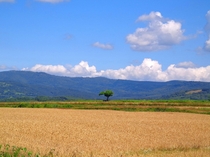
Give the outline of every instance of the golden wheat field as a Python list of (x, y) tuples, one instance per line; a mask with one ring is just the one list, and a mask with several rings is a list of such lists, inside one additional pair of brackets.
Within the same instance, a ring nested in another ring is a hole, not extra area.
[(59, 109), (35, 109), (13, 108), (0, 108), (0, 140), (1, 144), (7, 144), (25, 147), (33, 151), (45, 154), (51, 150), (53, 150), (54, 156), (140, 156), (210, 156), (210, 116), (198, 114), (180, 113), (143, 112), (131, 112), (99, 110), (81, 110)]

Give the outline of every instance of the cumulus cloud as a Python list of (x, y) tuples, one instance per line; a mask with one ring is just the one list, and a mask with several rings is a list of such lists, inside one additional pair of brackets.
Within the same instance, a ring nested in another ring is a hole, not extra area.
[(79, 77), (79, 76), (84, 77), (91, 77), (96, 76), (96, 67), (94, 66), (89, 66), (88, 62), (82, 61), (77, 65), (73, 66), (69, 65), (65, 66), (61, 65), (44, 65), (38, 64), (31, 68), (24, 68), (21, 70), (28, 71), (41, 72), (45, 72), (51, 74), (64, 76)]
[(59, 75), (59, 74), (61, 75), (66, 73), (67, 72), (66, 68), (62, 65), (46, 65), (36, 64), (35, 66), (29, 69), (30, 68), (25, 68), (22, 70), (28, 70), (36, 72), (45, 72), (47, 73)]
[(152, 12), (148, 15), (144, 15), (140, 16), (137, 20), (138, 22), (147, 21), (149, 22), (148, 26), (144, 28), (137, 28), (135, 32), (133, 34), (129, 34), (126, 38), (127, 42), (130, 44), (132, 49), (138, 51), (147, 51), (145, 52), (152, 51), (157, 51), (167, 49), (174, 45), (178, 44), (182, 41), (186, 39), (187, 38), (183, 35), (184, 31), (181, 27), (182, 27), (181, 23), (173, 20), (164, 19), (160, 12)]
[(140, 65), (136, 66), (132, 65), (126, 67), (118, 70), (110, 70), (102, 71), (99, 73), (103, 76), (110, 78), (121, 79), (138, 80), (157, 80), (159, 81), (164, 80), (165, 75), (164, 77), (161, 73), (162, 72), (161, 68), (162, 66), (156, 61), (154, 61), (148, 58), (147, 58), (143, 60), (143, 61)]
[(36, 0), (36, 1), (50, 3), (58, 3), (68, 1), (70, 0)]
[(162, 69), (162, 65), (157, 61), (153, 60), (149, 58), (147, 58), (143, 60), (143, 61), (140, 65), (136, 66), (131, 65), (124, 68), (125, 69), (113, 70), (107, 70), (101, 73), (102, 75), (103, 76), (111, 78), (120, 79), (125, 79), (143, 81), (162, 81), (177, 80), (198, 81), (210, 81), (210, 66), (204, 67), (200, 67), (198, 68), (194, 67), (194, 64), (189, 62), (185, 62), (178, 64), (180, 66), (176, 66), (175, 64), (170, 65), (164, 72)]
[(187, 61), (189, 62), (183, 62), (179, 63), (176, 65), (175, 66), (175, 67), (180, 68), (195, 68), (196, 66), (193, 62)]
[(152, 12), (148, 15), (143, 15), (138, 18), (137, 21), (152, 21), (157, 20), (161, 21), (163, 18), (160, 12)]
[(169, 65), (169, 66), (166, 70), (162, 70), (162, 66), (158, 61), (150, 59), (151, 58), (145, 58), (142, 62), (141, 64), (134, 66), (135, 65), (130, 65), (124, 68), (119, 69), (115, 70), (111, 69), (98, 71), (97, 70), (95, 66), (91, 66), (87, 63), (89, 62), (82, 61), (77, 65), (73, 66), (69, 65), (68, 66), (58, 65), (42, 65), (38, 64), (31, 68), (25, 68), (21, 70), (27, 70), (36, 72), (40, 72), (40, 71), (56, 75), (66, 76), (73, 77), (100, 77), (98, 76), (105, 77), (115, 79), (135, 80), (142, 81), (164, 81), (175, 80), (198, 81), (205, 81), (209, 82), (210, 80), (210, 65), (205, 67), (197, 67), (191, 62), (183, 62), (176, 65), (175, 64)]
[(113, 46), (110, 44), (103, 44), (99, 42), (96, 42), (92, 45), (95, 47), (107, 50), (109, 50), (113, 49)]
[(178, 68), (174, 65), (170, 65), (167, 69), (166, 71), (167, 79), (168, 80), (180, 80), (197, 81), (205, 81), (209, 82), (210, 80), (210, 66), (205, 67), (193, 68)]
[(74, 66), (69, 69), (68, 70), (70, 75), (75, 76), (92, 77), (97, 76), (97, 74), (96, 67), (94, 66), (89, 66), (88, 62), (83, 61), (82, 60), (79, 64)]
[(2, 2), (7, 2), (12, 3), (16, 1), (14, 0), (0, 0), (0, 4)]

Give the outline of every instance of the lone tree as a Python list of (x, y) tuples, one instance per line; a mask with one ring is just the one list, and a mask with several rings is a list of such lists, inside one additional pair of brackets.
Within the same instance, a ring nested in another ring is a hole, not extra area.
[(108, 90), (104, 91), (103, 91), (99, 93), (99, 97), (101, 95), (105, 95), (103, 96), (107, 97), (106, 101), (109, 101), (109, 97), (112, 96), (113, 96), (114, 93), (112, 92), (114, 91)]

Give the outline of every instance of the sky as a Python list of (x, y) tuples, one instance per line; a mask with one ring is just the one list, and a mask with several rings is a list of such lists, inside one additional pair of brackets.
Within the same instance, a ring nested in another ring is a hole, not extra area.
[(107, 0), (0, 0), (0, 71), (17, 70), (40, 72), (45, 72), (54, 75), (74, 77), (105, 77), (113, 79), (119, 79), (143, 81), (167, 81), (174, 80), (201, 81), (210, 82), (210, 0), (184, 0), (180, 1), (168, 0), (160, 0), (156, 1), (152, 0), (143, 1), (137, 0), (123, 0), (119, 1)]

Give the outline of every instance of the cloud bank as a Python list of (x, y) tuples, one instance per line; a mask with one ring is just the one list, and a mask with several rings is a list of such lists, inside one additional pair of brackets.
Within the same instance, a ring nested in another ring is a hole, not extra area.
[(38, 72), (44, 72), (55, 75), (74, 77), (105, 77), (115, 79), (137, 80), (140, 81), (163, 81), (176, 80), (197, 81), (201, 81), (210, 82), (210, 66), (202, 67), (197, 67), (191, 62), (183, 62), (176, 65), (174, 64), (169, 65), (167, 69), (166, 70), (162, 70), (162, 66), (158, 61), (150, 59), (151, 58), (145, 58), (141, 64), (136, 66), (132, 65), (127, 66), (127, 67), (116, 70), (111, 69), (98, 71), (97, 70), (95, 66), (91, 66), (87, 63), (89, 62), (82, 61), (77, 65), (73, 66), (69, 65), (65, 66), (61, 65), (44, 65), (38, 64), (31, 68), (25, 68), (21, 70), (24, 70)]
[(137, 28), (135, 32), (133, 34), (129, 34), (126, 38), (127, 41), (130, 45), (133, 50), (146, 52), (153, 51), (157, 51), (167, 49), (174, 45), (178, 44), (182, 41), (186, 39), (187, 38), (183, 35), (184, 31), (181, 27), (182, 26), (180, 22), (177, 22), (173, 20), (164, 19), (160, 12), (152, 12), (148, 15), (143, 15), (138, 18), (137, 21), (138, 22), (148, 21), (148, 26), (144, 28)]
[(107, 50), (109, 50), (113, 49), (113, 46), (110, 44), (103, 44), (99, 42), (96, 42), (92, 45), (95, 47)]

